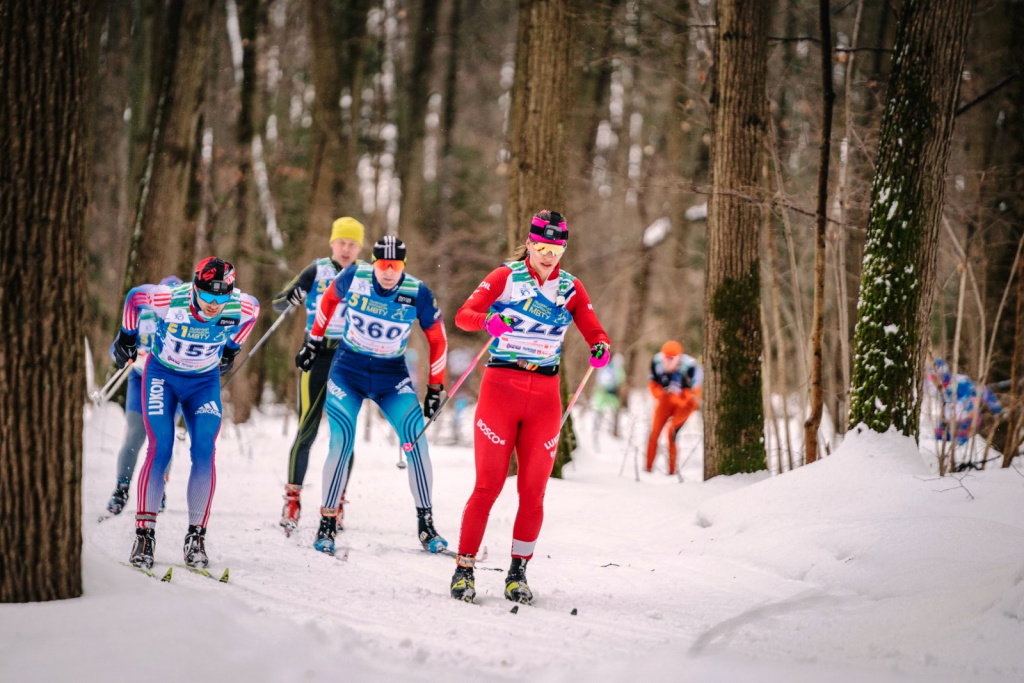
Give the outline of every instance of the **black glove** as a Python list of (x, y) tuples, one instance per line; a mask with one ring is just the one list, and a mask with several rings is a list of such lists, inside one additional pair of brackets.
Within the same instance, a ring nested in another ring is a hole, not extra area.
[(219, 366), (220, 374), (222, 376), (228, 373), (233, 365), (236, 356), (239, 352), (241, 348), (233, 348), (226, 346), (223, 349)]
[(302, 305), (306, 297), (306, 291), (299, 287), (294, 287), (287, 297), (288, 303), (299, 308)]
[(307, 339), (295, 357), (295, 363), (298, 368), (307, 373), (311, 369), (316, 358), (323, 344), (323, 340)]
[(122, 330), (112, 345), (111, 350), (114, 360), (118, 368), (123, 368), (130, 361), (135, 361), (137, 357), (137, 335), (129, 334)]
[(441, 394), (443, 390), (443, 385), (437, 384), (429, 384), (427, 388), (423, 406), (423, 411), (426, 418), (430, 419), (437, 413), (440, 408), (441, 402)]
[(680, 384), (683, 389), (688, 389), (692, 388), (692, 372), (682, 372), (681, 377)]

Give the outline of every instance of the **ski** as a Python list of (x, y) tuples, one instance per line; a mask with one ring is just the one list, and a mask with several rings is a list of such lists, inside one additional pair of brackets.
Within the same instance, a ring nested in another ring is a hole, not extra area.
[(225, 584), (229, 583), (229, 568), (225, 568), (223, 572), (219, 578), (210, 572), (206, 568), (194, 567), (182, 564), (173, 565), (187, 570), (194, 574)]
[[(527, 603), (523, 602), (525, 603), (520, 603), (513, 606), (510, 610), (510, 614), (518, 614), (519, 610), (520, 604), (524, 604), (529, 605), (533, 607), (532, 603)], [(577, 608), (573, 607), (569, 614), (573, 616), (577, 616), (578, 614)]]
[(149, 568), (137, 566), (123, 561), (121, 564), (127, 567), (131, 568), (144, 574), (153, 579), (157, 579), (161, 582), (170, 583), (172, 578), (173, 567), (169, 567), (165, 573), (160, 577)]

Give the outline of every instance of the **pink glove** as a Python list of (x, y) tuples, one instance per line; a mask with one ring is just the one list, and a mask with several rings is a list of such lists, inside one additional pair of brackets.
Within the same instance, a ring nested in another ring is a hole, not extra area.
[(493, 312), (488, 314), (485, 320), (484, 328), (492, 337), (499, 337), (505, 333), (513, 331), (513, 329), (507, 320), (499, 314)]
[(590, 347), (591, 356), (590, 361), (590, 365), (595, 368), (601, 368), (605, 366), (609, 363), (611, 357), (609, 345), (603, 342), (599, 342)]

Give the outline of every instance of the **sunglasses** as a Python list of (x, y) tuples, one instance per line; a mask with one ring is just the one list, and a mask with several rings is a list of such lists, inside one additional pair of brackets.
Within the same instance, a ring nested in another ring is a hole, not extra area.
[(376, 259), (373, 263), (374, 268), (379, 271), (384, 272), (388, 270), (392, 270), (398, 273), (404, 272), (405, 264), (404, 260), (392, 259)]
[(231, 293), (223, 294), (216, 294), (202, 290), (196, 289), (197, 297), (203, 302), (210, 305), (222, 305), (227, 303), (231, 297)]
[(531, 241), (531, 244), (537, 252), (542, 255), (552, 254), (551, 255), (559, 256), (563, 254), (566, 247), (563, 245), (551, 244)]

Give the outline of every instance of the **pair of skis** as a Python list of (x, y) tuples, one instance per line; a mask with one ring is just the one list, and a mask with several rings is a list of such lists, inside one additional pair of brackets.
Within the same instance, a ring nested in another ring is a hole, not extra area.
[(168, 568), (162, 576), (159, 576), (149, 568), (133, 565), (129, 563), (123, 562), (124, 566), (132, 568), (150, 577), (164, 583), (170, 583), (172, 579), (174, 567), (178, 567), (212, 580), (222, 583), (227, 584), (230, 577), (229, 568), (225, 568), (223, 572), (219, 578), (207, 570), (206, 568), (194, 567), (182, 564), (174, 564)]

